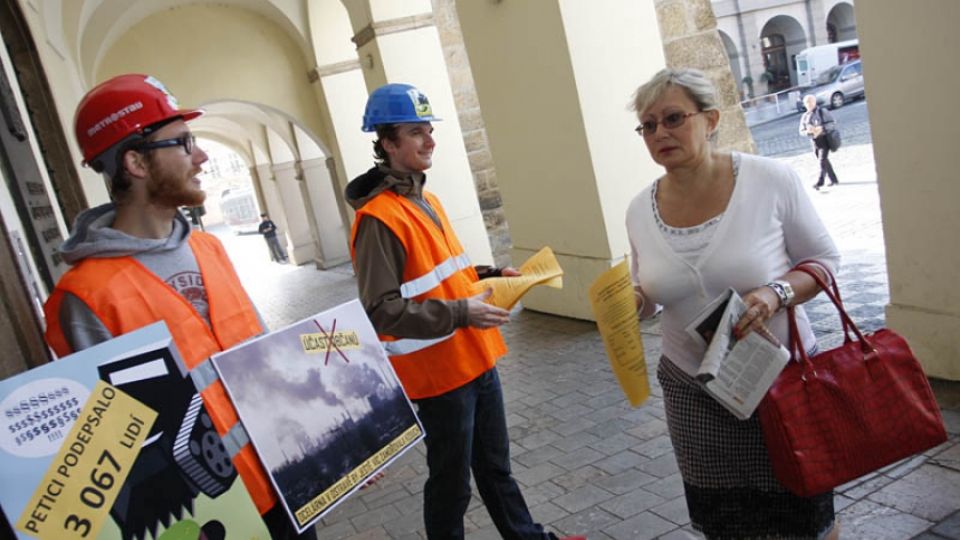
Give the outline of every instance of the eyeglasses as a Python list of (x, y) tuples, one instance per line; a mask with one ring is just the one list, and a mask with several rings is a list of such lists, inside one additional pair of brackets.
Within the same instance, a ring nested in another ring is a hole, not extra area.
[(187, 155), (191, 155), (196, 143), (195, 135), (191, 134), (187, 134), (177, 138), (166, 139), (154, 141), (150, 141), (138, 144), (133, 148), (139, 151), (145, 151), (162, 148), (178, 146), (182, 146)]
[(651, 136), (655, 134), (658, 126), (662, 125), (665, 129), (675, 129), (681, 127), (685, 123), (687, 118), (693, 116), (700, 114), (707, 111), (698, 111), (687, 113), (675, 112), (667, 115), (659, 121), (649, 120), (641, 122), (634, 130), (641, 136)]

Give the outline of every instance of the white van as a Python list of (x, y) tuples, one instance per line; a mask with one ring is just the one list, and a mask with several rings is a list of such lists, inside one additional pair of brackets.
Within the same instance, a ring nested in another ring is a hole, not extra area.
[(859, 59), (860, 55), (858, 40), (845, 41), (812, 47), (802, 50), (796, 57), (798, 80), (799, 86), (812, 86), (819, 76), (832, 67)]

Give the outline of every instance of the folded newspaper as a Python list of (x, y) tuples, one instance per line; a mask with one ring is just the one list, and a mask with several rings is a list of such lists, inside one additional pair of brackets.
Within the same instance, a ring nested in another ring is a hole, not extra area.
[(707, 348), (696, 377), (710, 395), (739, 419), (744, 420), (750, 417), (789, 359), (789, 353), (768, 330), (750, 332), (740, 340), (735, 338), (734, 331), (736, 324), (746, 310), (746, 306), (736, 291), (730, 288), (705, 307), (686, 328), (687, 333), (694, 339), (705, 344)]

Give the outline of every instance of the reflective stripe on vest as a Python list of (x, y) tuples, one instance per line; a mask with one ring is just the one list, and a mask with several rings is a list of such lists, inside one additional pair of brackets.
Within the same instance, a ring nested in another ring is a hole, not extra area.
[(427, 339), (415, 339), (407, 338), (390, 341), (382, 341), (383, 346), (389, 356), (394, 356), (408, 354), (424, 349), (446, 340), (455, 335), (455, 332), (439, 338)]
[[(455, 301), (472, 297), (475, 293), (473, 284), (479, 280), (439, 201), (430, 193), (424, 192), (423, 197), (439, 218), (440, 226), (416, 203), (388, 189), (374, 197), (359, 209), (351, 231), (351, 253), (356, 264), (356, 241), (360, 223), (368, 216), (376, 219), (385, 225), (403, 246), (406, 257), (398, 288), (402, 298), (418, 303), (432, 300)], [(506, 352), (506, 346), (497, 328), (482, 329), (466, 326), (457, 328), (452, 334), (438, 338), (422, 339), (381, 334), (380, 338), (393, 366), (409, 397), (415, 399), (434, 397), (460, 387), (495, 366), (496, 360)]]
[(201, 392), (213, 383), (219, 379), (219, 375), (215, 369), (211, 360), (208, 358), (190, 370), (189, 374), (197, 391)]
[[(469, 258), (465, 252), (457, 256), (452, 256), (436, 266), (433, 270), (419, 277), (402, 284), (400, 290), (403, 298), (412, 298), (426, 293), (437, 287), (445, 280), (457, 272), (471, 267)], [(392, 341), (382, 341), (385, 350), (390, 356), (407, 354), (421, 350), (451, 338), (454, 332), (442, 337), (430, 339), (400, 339)]]
[(412, 298), (426, 293), (440, 285), (443, 281), (451, 276), (455, 273), (470, 267), (470, 260), (466, 253), (463, 253), (458, 256), (452, 256), (439, 264), (427, 273), (419, 277), (406, 282), (402, 284), (400, 290), (403, 298)]

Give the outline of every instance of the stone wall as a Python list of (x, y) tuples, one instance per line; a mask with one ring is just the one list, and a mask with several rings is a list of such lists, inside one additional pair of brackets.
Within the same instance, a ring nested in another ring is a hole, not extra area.
[(702, 70), (712, 78), (718, 90), (721, 121), (716, 143), (719, 149), (736, 150), (755, 154), (755, 146), (739, 101), (738, 84), (734, 79), (727, 55), (718, 31), (710, 0), (656, 0), (657, 13), (667, 65), (672, 68), (690, 67)]
[(511, 239), (503, 208), (494, 165), (469, 63), (459, 24), (454, 0), (432, 0), (435, 23), (440, 37), (470, 165), (479, 201), (495, 262), (499, 267), (510, 264)]

